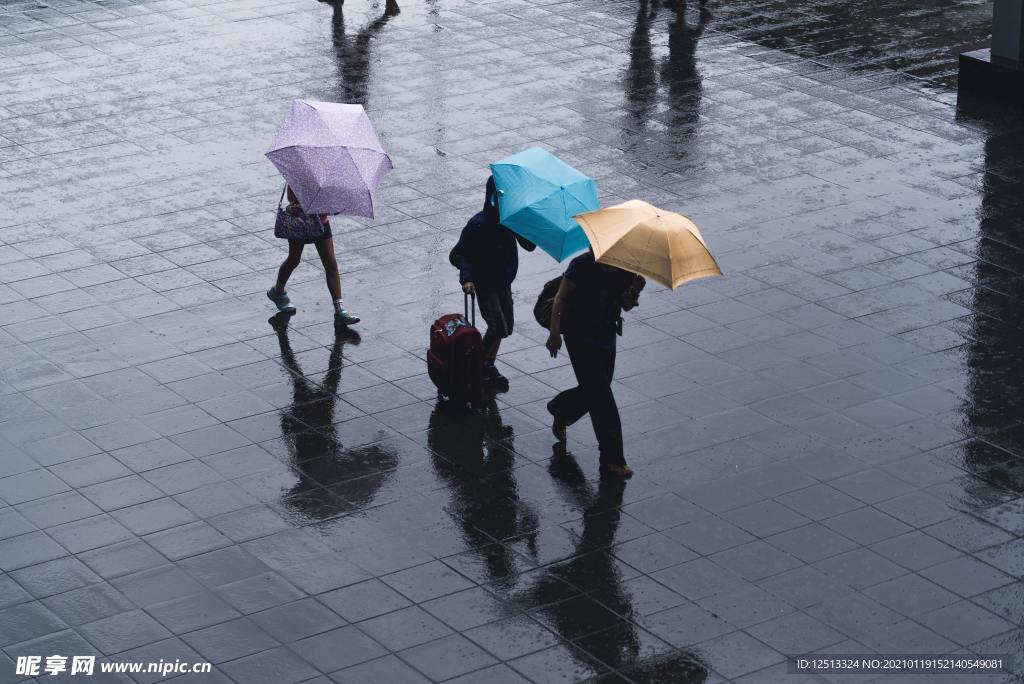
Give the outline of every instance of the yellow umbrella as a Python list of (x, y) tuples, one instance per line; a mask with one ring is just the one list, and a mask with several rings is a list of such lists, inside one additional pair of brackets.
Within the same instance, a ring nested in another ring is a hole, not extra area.
[(574, 217), (586, 233), (597, 261), (649, 277), (673, 289), (690, 280), (723, 274), (710, 253), (698, 228), (688, 217), (661, 209), (641, 200), (631, 200), (602, 210), (580, 214)]

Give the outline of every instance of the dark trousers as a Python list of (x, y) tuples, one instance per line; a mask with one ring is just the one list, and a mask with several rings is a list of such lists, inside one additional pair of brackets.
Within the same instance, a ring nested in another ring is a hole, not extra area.
[(589, 412), (598, 443), (601, 465), (625, 465), (621, 421), (611, 386), (614, 370), (616, 352), (614, 348), (607, 349), (584, 343), (566, 334), (565, 345), (578, 383), (577, 387), (559, 393), (548, 405), (549, 412), (569, 426)]

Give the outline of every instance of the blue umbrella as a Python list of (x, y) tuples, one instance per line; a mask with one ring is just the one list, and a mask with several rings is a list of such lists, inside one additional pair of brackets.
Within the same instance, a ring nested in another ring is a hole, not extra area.
[(577, 214), (599, 209), (596, 186), (593, 180), (540, 147), (533, 147), (489, 165), (499, 196), (498, 204), (501, 223), (538, 246), (558, 261), (586, 249), (589, 243), (585, 233), (572, 217)]

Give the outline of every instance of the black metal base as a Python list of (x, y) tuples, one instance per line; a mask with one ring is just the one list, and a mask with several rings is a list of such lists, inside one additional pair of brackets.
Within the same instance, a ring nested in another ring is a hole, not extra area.
[(993, 57), (989, 48), (959, 54), (958, 97), (983, 97), (987, 99), (1000, 100), (1018, 104), (1024, 104), (1024, 66)]

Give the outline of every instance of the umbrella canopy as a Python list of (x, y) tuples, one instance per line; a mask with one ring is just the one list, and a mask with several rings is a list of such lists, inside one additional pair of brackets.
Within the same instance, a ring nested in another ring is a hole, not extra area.
[(605, 209), (576, 216), (577, 220), (588, 237), (597, 261), (643, 275), (674, 289), (685, 282), (703, 277), (723, 275), (696, 225), (685, 216), (660, 209), (641, 200), (631, 200)]
[(373, 126), (361, 105), (294, 100), (287, 118), (277, 133), (271, 148), (266, 154), (295, 193), (303, 210), (308, 213), (348, 214), (373, 218), (374, 194), (383, 178), (393, 167), (389, 156), (384, 152)]
[(532, 242), (559, 261), (587, 248), (587, 238), (572, 216), (599, 208), (596, 186), (593, 180), (541, 148), (533, 147), (489, 165), (499, 194), (498, 206), (501, 223)]

